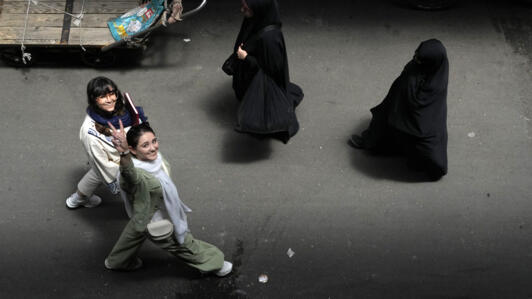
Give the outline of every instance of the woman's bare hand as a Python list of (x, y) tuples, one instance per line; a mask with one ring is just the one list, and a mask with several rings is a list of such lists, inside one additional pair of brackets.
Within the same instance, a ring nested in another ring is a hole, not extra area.
[(244, 50), (242, 48), (243, 44), (242, 44), (238, 47), (237, 54), (238, 58), (242, 60), (243, 60), (247, 57), (248, 53)]
[(112, 142), (117, 150), (120, 152), (124, 152), (128, 151), (129, 147), (127, 141), (126, 134), (121, 120), (119, 120), (120, 130), (119, 132), (109, 121), (108, 124), (111, 129), (113, 138), (112, 137)]

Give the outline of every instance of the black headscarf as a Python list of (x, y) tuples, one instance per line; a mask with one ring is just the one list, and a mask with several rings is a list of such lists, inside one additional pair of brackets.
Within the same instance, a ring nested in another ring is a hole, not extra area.
[(389, 101), (388, 123), (400, 131), (416, 137), (430, 137), (446, 132), (446, 126), (447, 104), (446, 105), (449, 68), (446, 50), (442, 43), (434, 38), (421, 43), (417, 49), (414, 59), (407, 64), (399, 78), (394, 82), (385, 101)]
[(246, 63), (238, 62), (237, 70), (233, 76), (233, 85), (239, 99), (241, 99), (259, 68), (261, 69), (269, 76), (284, 90), (286, 90), (290, 79), (284, 38), (281, 30), (272, 30), (266, 33), (261, 34), (260, 31), (265, 27), (269, 25), (281, 25), (278, 5), (276, 0), (247, 0), (246, 2), (249, 8), (253, 11), (253, 15), (249, 18), (245, 17), (235, 43), (234, 47), (235, 53), (241, 44), (244, 44), (242, 48), (248, 53), (249, 58)]
[[(233, 88), (238, 99), (242, 102), (239, 108), (238, 117), (238, 131), (259, 134), (279, 134), (286, 135), (285, 142), (298, 131), (299, 126), (295, 112), (295, 108), (303, 98), (303, 93), (300, 87), (290, 82), (287, 56), (285, 43), (282, 31), (280, 29), (281, 24), (277, 0), (246, 0), (247, 5), (253, 12), (252, 17), (244, 19), (239, 33), (235, 42), (234, 48), (235, 52), (240, 44), (244, 44), (242, 48), (248, 53), (246, 59), (237, 63), (233, 77)], [(266, 31), (261, 30), (268, 25), (275, 25), (280, 26)]]
[(447, 92), (449, 65), (445, 48), (441, 42), (435, 39), (431, 39), (421, 43), (417, 49), (414, 58), (405, 67), (401, 74), (393, 83), (385, 99), (378, 105), (371, 109), (373, 116), (370, 126), (363, 134), (364, 141), (366, 148), (376, 150), (392, 151), (398, 147), (410, 157), (421, 162), (433, 178), (438, 178), (447, 173)]
[(278, 4), (276, 0), (244, 0), (248, 6), (253, 12), (253, 16), (249, 18), (244, 18), (241, 27), (240, 31), (235, 42), (234, 51), (237, 50), (239, 45), (243, 43), (253, 35), (259, 31), (263, 28), (269, 25), (277, 25), (281, 26), (280, 14), (279, 13)]

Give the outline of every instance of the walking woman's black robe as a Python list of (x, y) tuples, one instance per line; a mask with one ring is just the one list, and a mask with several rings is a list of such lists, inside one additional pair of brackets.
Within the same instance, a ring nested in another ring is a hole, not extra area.
[(373, 117), (369, 127), (362, 135), (365, 148), (378, 151), (400, 151), (404, 153), (418, 166), (427, 170), (432, 177), (439, 178), (447, 173), (447, 95), (449, 65), (445, 48), (441, 42), (435, 39), (431, 39), (421, 43), (417, 50), (413, 60), (407, 64), (401, 74), (393, 83), (387, 95), (381, 104), (371, 109)]
[[(237, 120), (236, 131), (260, 134), (279, 134), (285, 142), (297, 133), (299, 126), (295, 111), (295, 107), (302, 101), (303, 93), (300, 87), (290, 82), (288, 64), (285, 43), (281, 27), (277, 3), (275, 0), (247, 0), (246, 2), (253, 12), (253, 16), (244, 20), (234, 46), (235, 53), (240, 45), (248, 54), (244, 61), (238, 59), (233, 78), (233, 88), (240, 103)], [(277, 25), (274, 27), (264, 32), (263, 28), (270, 25)]]

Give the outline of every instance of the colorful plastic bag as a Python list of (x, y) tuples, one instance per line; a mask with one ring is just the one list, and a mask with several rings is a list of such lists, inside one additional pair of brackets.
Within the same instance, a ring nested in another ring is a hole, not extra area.
[(117, 18), (107, 22), (109, 28), (114, 39), (118, 41), (138, 33), (142, 32), (151, 26), (164, 10), (163, 1), (165, 0), (152, 0), (146, 5), (132, 9), (121, 16)]

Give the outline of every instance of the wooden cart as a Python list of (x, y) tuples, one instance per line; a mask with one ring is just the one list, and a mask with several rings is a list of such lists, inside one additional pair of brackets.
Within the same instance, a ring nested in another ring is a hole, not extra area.
[[(79, 50), (83, 61), (92, 66), (108, 65), (113, 63), (116, 58), (112, 50), (122, 48), (136, 48), (143, 47), (149, 33), (162, 26), (163, 21), (161, 17), (148, 30), (124, 40), (114, 41), (106, 22), (119, 16), (138, 5), (138, 0), (0, 0), (0, 55), (5, 62), (17, 65), (30, 65), (34, 60), (23, 59), (23, 53), (31, 53), (32, 49), (62, 49)], [(182, 14), (183, 19), (195, 13), (203, 8), (207, 1), (203, 0), (197, 7)], [(81, 12), (83, 16), (79, 18)]]

